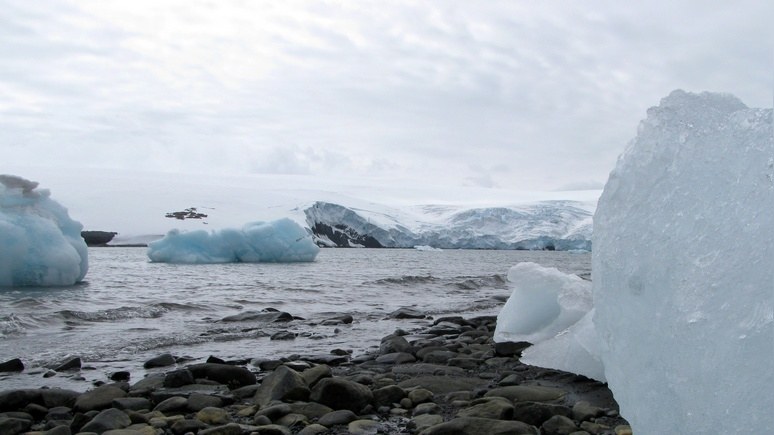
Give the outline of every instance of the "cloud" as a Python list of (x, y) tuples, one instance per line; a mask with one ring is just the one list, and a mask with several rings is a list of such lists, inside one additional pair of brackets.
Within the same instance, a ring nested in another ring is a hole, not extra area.
[[(774, 6), (752, 0), (712, 7), (700, 1), (647, 3), (640, 6), (602, 1), (576, 3), (470, 2), (327, 2), (321, 1), (253, 2), (188, 0), (118, 2), (61, 0), (43, 3), (10, 0), (0, 11), (0, 43), (4, 49), (0, 70), (0, 159), (51, 165), (122, 166), (181, 171), (300, 173), (329, 177), (339, 174), (415, 177), (455, 185), (469, 184), (544, 189), (605, 178), (647, 109), (675, 88), (732, 92), (751, 106), (771, 105), (771, 18)], [(476, 169), (507, 165), (507, 172)]]

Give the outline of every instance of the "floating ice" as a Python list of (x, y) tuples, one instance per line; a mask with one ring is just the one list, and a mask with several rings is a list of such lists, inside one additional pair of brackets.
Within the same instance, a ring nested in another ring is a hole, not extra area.
[(59, 286), (72, 285), (83, 280), (88, 270), (88, 258), (87, 247), (80, 234), (83, 225), (69, 217), (67, 209), (50, 198), (50, 192), (46, 189), (37, 189), (38, 183), (11, 175), (0, 175), (0, 286)]
[(163, 239), (148, 243), (148, 257), (155, 262), (198, 264), (199, 263), (261, 262), (309, 262), (314, 260), (320, 250), (306, 230), (290, 219), (285, 218), (269, 222), (254, 222), (246, 224), (242, 229), (226, 229), (208, 232), (203, 230), (187, 232), (172, 230)]
[(675, 91), (649, 111), (635, 140), (619, 160), (606, 185), (594, 219), (593, 253), (594, 323), (599, 336), (607, 381), (635, 434), (712, 434), (770, 433), (774, 427), (774, 368), (774, 145), (771, 109), (749, 109), (733, 96), (706, 93), (698, 94)]

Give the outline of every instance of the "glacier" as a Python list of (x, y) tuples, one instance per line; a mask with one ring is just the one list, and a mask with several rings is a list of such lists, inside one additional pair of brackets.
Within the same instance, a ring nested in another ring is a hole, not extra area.
[(88, 256), (87, 247), (81, 235), (82, 224), (70, 218), (67, 209), (52, 199), (49, 189), (38, 189), (38, 183), (13, 175), (0, 175), (0, 286), (66, 286), (75, 284), (83, 280), (88, 271)]
[(268, 222), (253, 222), (245, 224), (241, 229), (225, 229), (209, 231), (200, 230), (190, 231), (171, 230), (165, 237), (148, 244), (147, 254), (152, 262), (195, 264), (249, 262), (272, 262), (277, 263), (314, 261), (320, 249), (312, 240), (311, 236), (306, 230), (290, 219), (285, 218)]
[(770, 433), (774, 427), (774, 396), (770, 390), (774, 382), (774, 222), (774, 134), (771, 109), (750, 109), (734, 96), (714, 93), (691, 93), (678, 90), (661, 100), (660, 105), (649, 109), (635, 139), (621, 156), (604, 189), (595, 214), (592, 261), (595, 314), (593, 320), (597, 332), (606, 378), (623, 414), (631, 423), (634, 433), (727, 434)]
[(444, 249), (513, 249), (536, 250), (591, 250), (591, 239), (593, 206), (581, 202), (556, 200), (530, 203), (518, 206), (473, 208), (436, 205), (417, 206), (403, 210), (388, 210), (377, 213), (361, 208), (350, 207), (330, 202), (318, 201), (304, 210), (306, 223), (321, 246), (389, 248), (410, 248), (416, 246), (428, 246)]

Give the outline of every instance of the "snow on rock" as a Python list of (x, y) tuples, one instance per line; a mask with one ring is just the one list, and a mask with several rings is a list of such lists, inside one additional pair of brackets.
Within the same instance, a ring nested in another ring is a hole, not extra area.
[(254, 222), (246, 224), (242, 229), (225, 229), (208, 232), (203, 230), (184, 232), (177, 230), (170, 231), (163, 239), (151, 242), (148, 246), (148, 257), (155, 262), (196, 264), (201, 263), (262, 262), (312, 262), (320, 250), (305, 229), (290, 219), (285, 218), (269, 222)]
[(0, 286), (61, 286), (72, 285), (83, 280), (88, 270), (88, 258), (87, 247), (80, 233), (83, 228), (80, 223), (71, 219), (66, 208), (50, 198), (50, 191), (46, 189), (37, 189), (38, 183), (14, 175), (0, 175)]
[(591, 250), (592, 215), (593, 205), (572, 201), (541, 201), (518, 206), (471, 208), (455, 206), (418, 206), (408, 210), (389, 209), (385, 208), (379, 212), (327, 202), (319, 201), (304, 210), (306, 221), (320, 244), (331, 246), (397, 247), (406, 248), (424, 245), (447, 249), (470, 249)]
[(595, 312), (593, 320), (599, 336), (606, 377), (624, 416), (638, 434), (770, 433), (774, 425), (774, 396), (771, 391), (774, 381), (774, 223), (774, 145), (771, 109), (749, 109), (733, 96), (707, 93), (697, 94), (675, 91), (650, 110), (636, 137), (611, 174), (598, 205), (594, 223), (593, 279)]

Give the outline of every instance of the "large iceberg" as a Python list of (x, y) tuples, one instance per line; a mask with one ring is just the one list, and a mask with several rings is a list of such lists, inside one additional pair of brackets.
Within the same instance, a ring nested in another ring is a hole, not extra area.
[(623, 414), (638, 434), (760, 434), (774, 431), (774, 187), (774, 144), (771, 109), (749, 109), (734, 96), (707, 93), (697, 94), (675, 91), (650, 110), (634, 141), (620, 159), (603, 192), (594, 219), (593, 281), (595, 314), (593, 319), (600, 341), (606, 377)]
[(83, 280), (88, 270), (88, 258), (87, 247), (81, 235), (82, 225), (69, 217), (67, 209), (50, 198), (50, 191), (46, 189), (37, 189), (38, 183), (14, 175), (0, 175), (0, 286), (61, 286), (72, 285)]
[(320, 249), (313, 241), (311, 235), (302, 227), (287, 217), (276, 221), (248, 223), (240, 229), (225, 229), (208, 232), (203, 230), (186, 232), (172, 230), (162, 239), (149, 243), (147, 254), (150, 259), (155, 262), (195, 264), (200, 263), (263, 262), (313, 262)]

